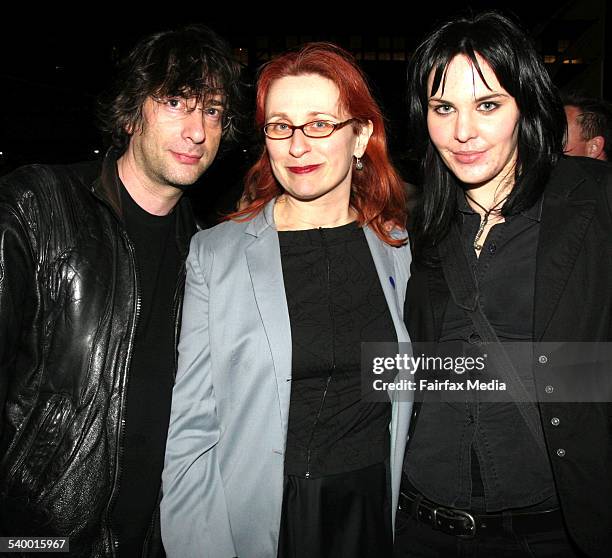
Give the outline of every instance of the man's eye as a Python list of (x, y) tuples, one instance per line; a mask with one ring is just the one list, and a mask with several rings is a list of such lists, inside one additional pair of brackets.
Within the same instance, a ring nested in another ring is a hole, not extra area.
[(181, 110), (185, 108), (185, 103), (184, 99), (178, 98), (169, 98), (164, 101), (164, 104), (169, 108), (174, 109)]
[(204, 109), (204, 113), (206, 117), (213, 119), (217, 119), (217, 120), (221, 118), (223, 113), (221, 109), (213, 107), (211, 107)]

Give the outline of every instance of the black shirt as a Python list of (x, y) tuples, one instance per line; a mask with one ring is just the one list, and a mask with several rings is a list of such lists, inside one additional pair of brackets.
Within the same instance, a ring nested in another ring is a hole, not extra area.
[[(515, 404), (472, 402), (461, 403), (423, 404), (406, 455), (404, 467), (410, 481), (419, 491), (435, 502), (457, 508), (492, 511), (533, 506), (554, 507), (556, 502), (552, 474), (547, 456), (541, 451)], [(501, 342), (531, 341), (533, 337), (533, 319), (536, 255), (542, 200), (527, 211), (509, 218), (491, 228), (478, 258), (472, 245), (480, 223), (480, 216), (469, 207), (464, 196), (459, 195), (458, 205), (464, 249), (473, 268), (484, 312)], [(442, 351), (445, 343), (462, 342), (467, 346), (470, 339), (477, 335), (469, 316), (450, 299), (444, 315), (440, 342)], [(535, 392), (529, 351), (520, 354), (514, 365), (527, 390)], [(543, 444), (542, 431), (538, 434)]]
[(292, 345), (292, 382), (285, 464), (286, 474), (312, 478), (355, 470), (384, 462), (389, 453), (389, 437), (390, 403), (370, 403), (361, 401), (360, 356), (360, 342), (375, 341), (397, 342), (397, 335), (364, 232), (355, 222), (333, 228), (279, 232), (284, 282), (291, 325)]
[(119, 483), (119, 494), (112, 511), (113, 527), (119, 539), (118, 555), (125, 558), (139, 556), (156, 506), (160, 488), (174, 379), (175, 332), (174, 299), (181, 262), (175, 238), (176, 222), (175, 211), (163, 217), (150, 214), (137, 205), (124, 188), (122, 188), (122, 204), (124, 220), (129, 237), (135, 249), (137, 274), (141, 300), (132, 359), (128, 374), (125, 424), (122, 461)]

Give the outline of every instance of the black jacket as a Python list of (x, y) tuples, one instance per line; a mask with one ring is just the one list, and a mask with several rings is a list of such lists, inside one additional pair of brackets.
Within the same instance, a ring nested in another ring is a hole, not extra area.
[[(569, 158), (559, 161), (545, 190), (537, 253), (533, 329), (535, 342), (562, 341), (612, 341), (612, 166), (585, 158)], [(563, 515), (571, 536), (578, 546), (591, 557), (612, 557), (612, 405), (608, 403), (540, 403), (539, 408), (547, 447)], [(412, 341), (434, 342), (439, 339), (449, 293), (441, 268), (423, 266), (415, 261), (408, 287), (405, 312)], [(541, 393), (550, 379), (540, 363), (535, 363), (536, 388)]]
[[(117, 543), (109, 526), (110, 509), (117, 494), (121, 464), (127, 382), (140, 301), (134, 252), (123, 225), (115, 156), (111, 152), (103, 162), (61, 166), (25, 166), (0, 180), (0, 536), (70, 536), (70, 556), (112, 557)], [(180, 254), (185, 259), (195, 224), (188, 200), (181, 200), (177, 207), (176, 239)], [(177, 279), (174, 306), (175, 333), (178, 338), (185, 272), (183, 267)]]

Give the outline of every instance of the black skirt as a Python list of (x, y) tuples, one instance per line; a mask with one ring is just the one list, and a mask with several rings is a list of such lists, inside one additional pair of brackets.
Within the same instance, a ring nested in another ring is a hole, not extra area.
[(382, 463), (355, 471), (311, 479), (289, 475), (285, 475), (283, 506), (279, 541), (278, 558), (381, 558), (390, 557), (392, 553), (391, 520), (386, 465)]

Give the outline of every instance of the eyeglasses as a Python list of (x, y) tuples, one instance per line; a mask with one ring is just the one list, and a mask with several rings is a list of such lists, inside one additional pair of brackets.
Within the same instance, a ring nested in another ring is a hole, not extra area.
[(319, 120), (313, 121), (297, 126), (292, 125), (285, 122), (274, 122), (266, 124), (263, 128), (265, 135), (270, 139), (278, 140), (287, 139), (293, 136), (295, 130), (301, 130), (304, 135), (310, 138), (323, 138), (329, 136), (339, 129), (358, 119), (351, 118), (343, 122), (338, 123), (324, 120)]
[(196, 110), (202, 112), (204, 123), (211, 128), (220, 128), (224, 129), (228, 128), (231, 122), (231, 116), (226, 115), (224, 107), (212, 99), (210, 105), (205, 107), (198, 103), (195, 98), (188, 99), (179, 96), (171, 97), (160, 97), (152, 96), (151, 98), (160, 105), (165, 115), (171, 119), (178, 120), (183, 119)]

